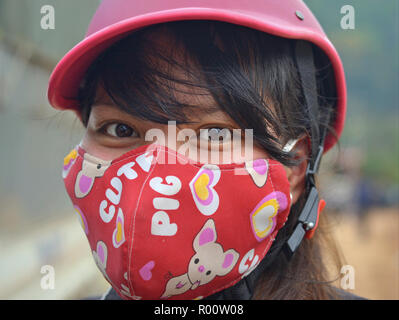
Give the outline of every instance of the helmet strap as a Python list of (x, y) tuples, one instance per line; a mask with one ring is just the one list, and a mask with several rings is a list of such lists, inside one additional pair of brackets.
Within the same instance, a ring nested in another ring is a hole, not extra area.
[[(304, 237), (310, 234), (313, 236), (314, 230), (317, 227), (318, 219), (322, 206), (324, 209), (324, 200), (320, 200), (318, 191), (316, 187), (315, 178), (319, 168), (324, 149), (324, 143), (327, 132), (325, 127), (320, 134), (319, 126), (311, 125), (318, 122), (319, 117), (319, 107), (317, 91), (316, 72), (312, 47), (310, 43), (302, 40), (297, 40), (295, 46), (295, 60), (302, 85), (303, 96), (311, 122), (310, 128), (311, 138), (311, 156), (306, 171), (305, 180), (306, 178), (306, 191), (307, 195), (305, 204), (297, 220), (297, 224), (291, 235), (285, 243), (284, 252), (287, 258), (290, 259), (298, 248)], [(326, 117), (331, 116), (327, 112)]]

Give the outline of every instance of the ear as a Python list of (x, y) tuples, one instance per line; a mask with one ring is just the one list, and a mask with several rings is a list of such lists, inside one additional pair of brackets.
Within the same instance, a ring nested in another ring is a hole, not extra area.
[(222, 261), (222, 265), (218, 268), (217, 273), (219, 276), (223, 276), (230, 272), (236, 264), (238, 260), (239, 256), (238, 251), (237, 253), (234, 249), (230, 249), (223, 253), (224, 256)]
[(193, 245), (195, 251), (198, 252), (202, 246), (206, 245), (204, 244), (212, 243), (216, 242), (217, 236), (215, 226), (213, 219), (208, 219), (206, 223), (204, 225), (201, 230), (197, 235), (194, 240)]
[(306, 170), (308, 162), (307, 159), (309, 152), (309, 140), (307, 136), (303, 136), (303, 137), (299, 139), (293, 148), (292, 151), (296, 153), (296, 159), (302, 160), (297, 166), (291, 167), (284, 167), (286, 171), (288, 180), (290, 184), (290, 192), (292, 195), (292, 204), (296, 203), (296, 202), (305, 189), (305, 180)]

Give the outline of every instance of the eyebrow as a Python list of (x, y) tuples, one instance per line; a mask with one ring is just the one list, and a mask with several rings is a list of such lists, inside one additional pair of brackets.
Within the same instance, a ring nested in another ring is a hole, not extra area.
[[(197, 106), (200, 113), (204, 113), (205, 112), (210, 114), (221, 113), (219, 112), (224, 112), (220, 107), (214, 104), (210, 104), (212, 105), (201, 106)], [(97, 100), (91, 106), (91, 107), (106, 106), (118, 109), (126, 113), (126, 110), (118, 105), (112, 102)], [(195, 112), (197, 108), (194, 106), (195, 107), (190, 106), (191, 109)]]
[(116, 104), (109, 102), (98, 100), (97, 100), (92, 103), (91, 107), (102, 106), (108, 106), (118, 108), (118, 106)]
[[(192, 106), (186, 106), (191, 109), (187, 116), (187, 121), (183, 121), (182, 123), (189, 123), (196, 124), (200, 123), (204, 120), (208, 122), (212, 117), (212, 121), (213, 120), (232, 124), (236, 122), (219, 106), (216, 103), (209, 102), (202, 104), (195, 104)], [(130, 116), (137, 117), (133, 110), (131, 113), (124, 108), (118, 105), (111, 101), (105, 101), (103, 97), (101, 97), (92, 104), (92, 108), (95, 108), (101, 106), (107, 107), (118, 110), (118, 111)], [(168, 119), (173, 121), (173, 118)], [(111, 109), (107, 113), (111, 112)], [(150, 118), (148, 121), (152, 121)], [(181, 104), (184, 106), (184, 103)]]

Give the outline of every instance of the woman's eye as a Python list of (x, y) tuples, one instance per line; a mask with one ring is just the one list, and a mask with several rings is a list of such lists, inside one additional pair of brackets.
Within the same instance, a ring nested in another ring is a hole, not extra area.
[(231, 140), (231, 130), (227, 128), (211, 127), (213, 128), (201, 129), (200, 130), (200, 138), (211, 142), (226, 142)]
[(129, 126), (125, 124), (121, 123), (111, 123), (113, 124), (106, 125), (104, 131), (109, 135), (115, 137), (122, 138), (129, 137), (133, 137), (137, 136), (137, 134), (135, 130)]

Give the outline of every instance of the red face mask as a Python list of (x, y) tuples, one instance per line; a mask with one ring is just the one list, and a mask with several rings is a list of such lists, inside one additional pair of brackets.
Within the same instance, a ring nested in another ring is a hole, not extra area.
[[(156, 145), (138, 147), (113, 161), (105, 161), (88, 154), (81, 147), (77, 147), (65, 158), (63, 174), (65, 185), (88, 239), (97, 265), (107, 280), (121, 297), (127, 299), (200, 299), (232, 286), (255, 269), (259, 262), (264, 258), (277, 234), (287, 219), (290, 209), (289, 185), (283, 165), (275, 160), (261, 159), (239, 164), (216, 165), (196, 163), (168, 148)], [(173, 164), (166, 160), (176, 159)]]

